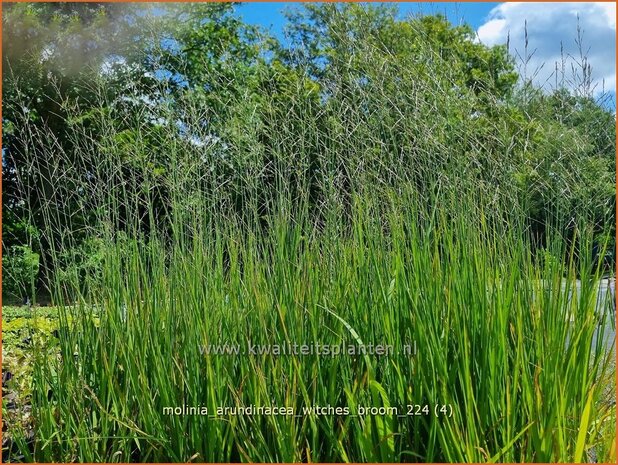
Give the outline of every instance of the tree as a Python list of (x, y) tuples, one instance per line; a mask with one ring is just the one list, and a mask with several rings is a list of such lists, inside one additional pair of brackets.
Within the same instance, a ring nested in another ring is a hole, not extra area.
[(44, 212), (54, 217), (59, 230), (81, 234), (91, 220), (88, 211), (78, 207), (79, 190), (70, 176), (63, 175), (70, 167), (76, 143), (69, 116), (70, 110), (79, 106), (80, 111), (86, 112), (98, 106), (98, 89), (91, 84), (100, 75), (121, 63), (130, 63), (136, 59), (146, 37), (140, 33), (137, 9), (127, 5), (84, 3), (77, 4), (61, 3), (14, 3), (5, 5), (3, 12), (3, 154), (3, 202), (4, 210), (3, 247), (7, 250), (25, 245), (31, 246), (45, 263), (50, 242), (58, 238), (58, 230), (52, 234), (41, 234), (45, 223)]

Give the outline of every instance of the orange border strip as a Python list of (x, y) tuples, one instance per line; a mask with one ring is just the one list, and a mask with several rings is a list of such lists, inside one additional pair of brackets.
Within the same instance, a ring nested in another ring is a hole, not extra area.
[[(187, 0), (134, 0), (130, 2), (124, 2), (120, 0), (100, 0), (96, 3), (230, 3), (234, 0), (199, 0), (195, 1)], [(485, 0), (477, 2), (470, 0), (461, 0), (457, 2), (452, 2), (443, 0), (431, 1), (409, 2), (398, 0), (391, 0), (389, 3), (490, 3)], [(58, 0), (14, 0), (10, 2), (4, 0), (0, 0), (0, 18), (2, 18), (2, 11), (3, 3), (62, 3)], [(317, 3), (315, 0), (296, 0), (292, 2), (286, 2), (286, 0), (271, 0), (267, 2), (256, 0), (243, 0), (247, 3)], [(321, 0), (321, 2), (336, 3), (388, 3), (379, 0)], [(2, 347), (2, 296), (0, 291), (0, 348)], [(0, 133), (2, 129), (2, 79), (0, 79)], [(545, 3), (582, 3), (577, 1), (544, 0)], [(616, 452), (618, 455), (618, 414), (616, 420)], [(2, 55), (2, 21), (0, 21), (0, 58)], [(73, 0), (72, 3), (91, 3), (93, 0)], [(0, 235), (2, 232), (2, 203), (0, 207)], [(616, 228), (618, 231), (618, 202), (616, 202)], [(616, 376), (616, 398), (618, 398), (618, 370)], [(2, 289), (2, 270), (0, 266), (0, 290)], [(609, 0), (604, 0), (597, 3), (617, 3)], [(618, 311), (615, 315), (615, 323), (618, 328)], [(2, 196), (2, 181), (0, 177), (0, 199)], [(616, 262), (615, 276), (618, 276), (618, 261)], [(171, 463), (157, 463), (155, 465), (176, 465)], [(2, 59), (0, 59), (0, 77), (2, 74)], [(618, 144), (618, 120), (616, 120), (617, 139)], [(530, 0), (524, 0), (524, 3), (537, 3)], [(618, 294), (615, 293), (614, 297), (618, 305)], [(2, 257), (2, 247), (0, 242), (0, 260)], [(618, 350), (616, 350), (616, 362), (618, 366)], [(615, 247), (618, 254), (618, 241), (616, 241)], [(616, 56), (616, 68), (618, 68), (618, 56)], [(616, 169), (616, 178), (618, 178), (618, 163)], [(0, 137), (0, 152), (2, 148), (2, 141)], [(2, 413), (0, 409), (0, 423), (2, 420)], [(2, 165), (0, 165), (0, 174), (2, 174)], [(583, 3), (594, 3), (587, 0)], [(0, 401), (3, 395), (0, 390)], [(3, 357), (0, 353), (0, 363)], [(0, 441), (3, 436), (0, 431)], [(362, 465), (353, 462), (352, 465)], [(264, 462), (262, 465), (271, 465)], [(618, 39), (615, 44), (618, 45)]]

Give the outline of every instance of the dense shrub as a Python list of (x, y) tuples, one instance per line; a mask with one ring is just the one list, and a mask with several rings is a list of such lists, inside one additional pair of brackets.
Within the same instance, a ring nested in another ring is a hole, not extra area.
[(36, 284), (39, 271), (39, 254), (33, 252), (31, 248), (27, 246), (13, 246), (8, 249), (3, 251), (2, 258), (2, 291), (4, 296), (14, 299), (34, 301), (36, 293)]

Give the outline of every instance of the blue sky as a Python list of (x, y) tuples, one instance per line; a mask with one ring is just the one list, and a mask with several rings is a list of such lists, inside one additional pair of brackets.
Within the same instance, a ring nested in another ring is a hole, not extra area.
[[(465, 22), (474, 28), (480, 41), (488, 45), (503, 44), (510, 38), (511, 52), (516, 58), (524, 55), (525, 25), (527, 26), (529, 39), (529, 60), (527, 69), (534, 71), (533, 79), (538, 85), (551, 86), (555, 81), (556, 65), (564, 63), (567, 72), (565, 78), (573, 87), (577, 87), (578, 77), (571, 74), (571, 65), (582, 61), (576, 40), (578, 23), (583, 36), (583, 48), (588, 62), (591, 66), (595, 87), (594, 94), (599, 95), (604, 91), (615, 96), (616, 80), (615, 64), (616, 60), (616, 2), (573, 2), (531, 3), (517, 2), (495, 3), (465, 3), (443, 2), (428, 3), (398, 2), (402, 18), (411, 13), (443, 13), (454, 24)], [(292, 2), (257, 2), (241, 4), (237, 10), (246, 22), (267, 27), (278, 39), (283, 39), (284, 16), (281, 11), (287, 8), (302, 7), (302, 3)]]
[[(429, 3), (399, 2), (399, 8), (402, 16), (412, 13), (443, 13), (453, 22), (458, 23), (463, 20), (476, 29), (486, 21), (490, 12), (498, 3)], [(303, 6), (296, 2), (254, 2), (241, 4), (238, 10), (247, 23), (262, 25), (268, 28), (278, 37), (282, 39), (282, 32), (285, 20), (281, 10)]]

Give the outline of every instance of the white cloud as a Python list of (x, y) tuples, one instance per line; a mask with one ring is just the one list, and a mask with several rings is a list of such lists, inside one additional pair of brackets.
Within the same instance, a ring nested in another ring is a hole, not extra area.
[(492, 19), (480, 26), (477, 32), (480, 39), (484, 43), (492, 45), (504, 42), (505, 37), (508, 32), (507, 27), (507, 19)]
[[(503, 44), (509, 39), (510, 51), (521, 65), (520, 57), (525, 57), (525, 30), (527, 21), (528, 41), (528, 55), (532, 54), (527, 67), (528, 76), (532, 76), (534, 70), (540, 70), (533, 80), (538, 84), (550, 86), (555, 84), (555, 71), (558, 64), (558, 78), (562, 75), (562, 55), (565, 59), (565, 78), (571, 86), (578, 79), (573, 77), (572, 65), (578, 68), (577, 64), (580, 60), (580, 53), (576, 40), (578, 36), (578, 16), (583, 39), (583, 50), (592, 69), (592, 77), (596, 87), (595, 92), (601, 92), (604, 79), (605, 91), (616, 92), (616, 49), (615, 45), (616, 25), (616, 3), (571, 3), (565, 2), (551, 3), (508, 2), (500, 4), (491, 11), (485, 23), (479, 27), (477, 33), (480, 41), (488, 45)], [(561, 43), (564, 52), (561, 56)]]

